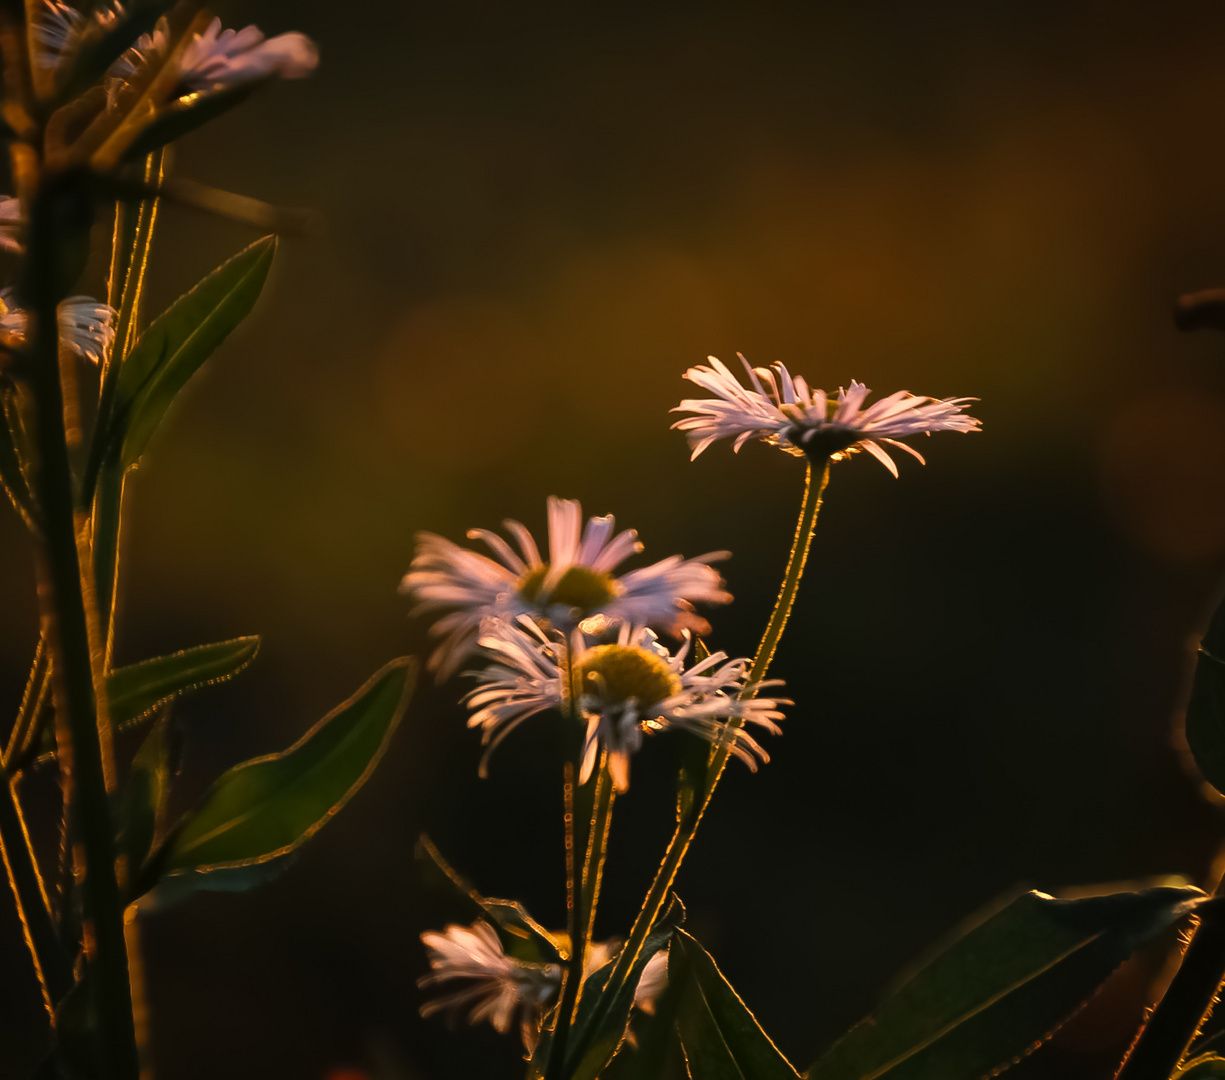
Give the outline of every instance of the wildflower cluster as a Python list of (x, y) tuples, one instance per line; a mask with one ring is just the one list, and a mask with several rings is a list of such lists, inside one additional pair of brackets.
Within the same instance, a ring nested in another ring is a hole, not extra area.
[[(819, 500), (810, 490), (801, 519), (803, 551), (793, 551), (787, 582), (755, 662), (707, 650), (702, 639), (712, 628), (696, 608), (732, 600), (713, 564), (729, 555), (721, 551), (687, 559), (677, 555), (626, 571), (621, 565), (644, 550), (635, 530), (616, 531), (612, 516), (584, 519), (578, 501), (549, 498), (547, 559), (525, 525), (508, 519), (505, 537), (483, 528), (468, 533), (489, 555), (428, 532), (418, 535), (416, 555), (400, 586), (437, 640), (428, 664), (441, 683), (468, 662), (475, 685), (462, 698), (485, 747), (478, 770), (485, 777), (491, 753), (529, 718), (553, 716), (553, 730), (569, 757), (566, 774), (567, 851), (586, 853), (582, 868), (572, 865), (567, 890), (572, 923), (564, 936), (535, 930), (535, 954), (521, 958), (505, 951), (507, 928), (486, 920), (422, 934), (431, 969), (419, 985), (444, 991), (421, 1006), (422, 1014), (465, 1015), (471, 1024), (486, 1020), (504, 1034), (517, 1024), (535, 1075), (566, 1076), (566, 1044), (579, 998), (589, 994), (607, 1003), (616, 985), (630, 988), (637, 1012), (649, 1014), (668, 980), (668, 946), (647, 951), (643, 933), (660, 919), (660, 908), (689, 840), (677, 841), (624, 947), (590, 939), (613, 797), (629, 791), (631, 761), (649, 735), (672, 730), (706, 745), (706, 778), (689, 798), (707, 801), (727, 759), (735, 756), (752, 770), (770, 759), (757, 734), (780, 734), (785, 698), (760, 693), (782, 685), (765, 673), (795, 594)], [(745, 366), (750, 386), (744, 387), (721, 362), (711, 357), (712, 367), (694, 367), (685, 376), (716, 396), (682, 401), (678, 409), (693, 414), (674, 425), (687, 433), (695, 457), (718, 438), (733, 437), (735, 450), (754, 437), (824, 467), (863, 448), (898, 474), (881, 441), (920, 456), (900, 439), (941, 430), (976, 431), (979, 422), (963, 413), (971, 398), (940, 400), (899, 393), (867, 406), (867, 390), (859, 382), (832, 398), (776, 364), (772, 370)], [(606, 1019), (619, 1043), (634, 1012), (623, 1009)], [(693, 830), (702, 815), (682, 811), (682, 827)], [(481, 901), (488, 913), (504, 912), (509, 901)], [(588, 824), (575, 808), (581, 802), (591, 810)], [(598, 986), (591, 977), (606, 966)]]

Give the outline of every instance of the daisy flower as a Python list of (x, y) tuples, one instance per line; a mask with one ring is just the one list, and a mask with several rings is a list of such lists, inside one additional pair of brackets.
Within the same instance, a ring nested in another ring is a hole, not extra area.
[(447, 989), (442, 995), (422, 1004), (419, 1011), (424, 1018), (442, 1012), (452, 1019), (466, 1012), (467, 1022), (474, 1025), (486, 1019), (499, 1033), (506, 1034), (516, 1020), (525, 1046), (529, 1052), (535, 1046), (545, 1005), (556, 995), (562, 975), (560, 965), (529, 963), (507, 956), (493, 926), (482, 920), (469, 927), (451, 924), (442, 932), (425, 932), (420, 935), (426, 949), (431, 971), (417, 981), (422, 988), (444, 985)]
[(580, 502), (552, 497), (548, 500), (549, 558), (544, 560), (530, 532), (516, 520), (503, 523), (518, 549), (490, 530), (470, 530), (467, 538), (482, 541), (495, 557), (491, 558), (430, 533), (418, 533), (416, 555), (399, 588), (417, 602), (410, 614), (438, 613), (430, 633), (441, 639), (428, 664), (441, 682), (475, 649), (483, 618), (492, 617), (509, 620), (528, 613), (566, 632), (585, 620), (601, 615), (606, 624), (629, 623), (705, 633), (709, 626), (692, 614), (692, 603), (729, 603), (721, 575), (708, 564), (729, 554), (719, 551), (688, 560), (676, 555), (617, 576), (614, 572), (626, 558), (643, 550), (635, 530), (616, 531), (613, 516), (591, 517), (584, 526)]
[[(568, 645), (559, 634), (549, 637), (530, 620), (521, 618), (517, 626), (489, 619), (478, 644), (494, 661), (475, 676), (479, 685), (463, 699), (472, 712), (467, 725), (481, 730), (486, 750), (479, 769), (484, 776), (491, 751), (525, 719), (548, 710), (557, 710), (572, 696), (585, 733), (579, 782), (587, 782), (603, 747), (616, 791), (628, 791), (630, 757), (639, 749), (646, 734), (671, 729), (683, 729), (711, 742), (727, 737), (729, 750), (755, 771), (758, 759), (768, 763), (768, 754), (742, 726), (733, 727), (726, 722), (734, 718), (778, 735), (779, 705), (791, 703), (783, 699), (741, 697), (749, 667), (748, 659), (730, 660), (720, 651), (685, 669), (684, 662), (691, 638), (673, 656), (648, 628), (621, 624), (615, 644), (591, 644), (582, 630), (574, 632)], [(769, 680), (754, 688), (782, 685), (780, 680)], [(564, 680), (573, 678), (573, 695), (567, 693)]]
[[(268, 38), (254, 25), (239, 30), (223, 29), (220, 19), (215, 19), (187, 45), (179, 60), (179, 93), (192, 92), (215, 93), (275, 76), (288, 79), (304, 78), (317, 67), (319, 59), (317, 45), (303, 33), (291, 32)], [(169, 24), (163, 16), (151, 34), (143, 35), (111, 68), (112, 77), (121, 82), (129, 80), (148, 63), (160, 60), (170, 49)]]
[[(474, 1025), (487, 1019), (497, 1031), (505, 1035), (516, 1021), (526, 1050), (530, 1054), (537, 1043), (544, 1016), (560, 990), (563, 969), (556, 963), (544, 964), (525, 962), (506, 955), (494, 926), (481, 919), (468, 927), (451, 923), (441, 932), (428, 931), (419, 935), (426, 948), (431, 971), (417, 981), (421, 989), (444, 985), (445, 993), (419, 1006), (422, 1017), (443, 1013), (452, 1019), (467, 1011), (467, 1021)], [(632, 1005), (645, 1013), (653, 1015), (658, 997), (667, 986), (667, 949), (657, 952), (645, 966), (637, 987)], [(613, 960), (621, 944), (616, 940), (591, 944), (584, 965), (583, 980)]]
[[(60, 302), (58, 309), (59, 326), (61, 342), (72, 351), (98, 364), (112, 345), (115, 332), (114, 323), (116, 316), (114, 309), (89, 297), (76, 295)], [(19, 346), (24, 343), (28, 325), (28, 312), (14, 306), (13, 293), (10, 288), (0, 289), (0, 331), (11, 345)]]
[(936, 399), (900, 391), (867, 406), (868, 388), (853, 380), (849, 390), (841, 388), (835, 398), (820, 389), (811, 389), (802, 377), (793, 377), (781, 362), (769, 368), (754, 368), (740, 355), (751, 386), (745, 387), (726, 365), (712, 355), (711, 366), (700, 365), (689, 369), (683, 376), (713, 394), (713, 398), (685, 399), (673, 411), (694, 413), (672, 425), (685, 432), (695, 458), (719, 438), (734, 437), (733, 450), (738, 451), (749, 440), (758, 439), (791, 453), (822, 461), (864, 450), (879, 460), (895, 477), (898, 469), (881, 442), (905, 451), (924, 463), (923, 457), (899, 438), (938, 431), (977, 431), (981, 422), (963, 412), (975, 398)]

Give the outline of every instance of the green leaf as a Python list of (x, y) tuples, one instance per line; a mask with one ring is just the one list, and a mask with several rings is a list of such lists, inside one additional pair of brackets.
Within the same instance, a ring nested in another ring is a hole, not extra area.
[(483, 916), (492, 922), (507, 954), (528, 963), (563, 963), (570, 957), (569, 935), (552, 933), (539, 924), (519, 902), (483, 896), (446, 861), (428, 836), (421, 834), (416, 847), (416, 854), (426, 868), (436, 872), (434, 879), (444, 881), (463, 902), (467, 912), (465, 918), (474, 920)]
[(1199, 768), (1207, 781), (1219, 792), (1225, 795), (1225, 602), (1217, 608), (1199, 649), (1191, 694), (1186, 713), (1185, 732), (1188, 744)]
[(122, 442), (122, 461), (125, 468), (134, 464), (141, 456), (175, 396), (226, 337), (251, 312), (267, 277), (278, 244), (275, 235), (261, 238), (206, 276), (190, 291), (179, 298), (149, 326), (125, 360), (119, 374), (110, 442)]
[(652, 928), (625, 981), (613, 991), (605, 984), (614, 967), (612, 963), (589, 977), (584, 985), (567, 1056), (568, 1061), (576, 1063), (565, 1072), (571, 1080), (596, 1080), (615, 1055), (625, 1036), (639, 982), (648, 963), (657, 952), (667, 947), (685, 916), (685, 908), (674, 893), (666, 909)]
[(166, 911), (201, 892), (245, 892), (278, 878), (296, 862), (298, 851), (256, 864), (212, 870), (193, 870), (162, 876), (162, 849), (147, 863), (132, 894), (140, 899), (140, 910), (146, 914)]
[(812, 1080), (975, 1080), (1022, 1057), (1048, 1038), (1067, 1018), (1079, 1010), (1116, 967), (1135, 950), (1180, 920), (1205, 898), (1193, 887), (1161, 887), (1064, 901), (1034, 891), (1021, 895), (971, 928), (891, 994), (872, 1015), (852, 1028), (805, 1075)]
[(164, 829), (166, 805), (169, 792), (170, 766), (169, 721), (164, 717), (153, 726), (133, 760), (131, 770), (124, 786), (117, 819), (118, 830), (117, 851), (126, 858), (129, 880), (134, 883), (140, 879), (139, 872), (152, 849), (159, 833)]
[(1187, 1062), (1173, 1075), (1172, 1080), (1216, 1080), (1216, 1078), (1225, 1078), (1225, 1058), (1209, 1053), (1195, 1058)]
[(121, 728), (137, 722), (171, 700), (196, 689), (228, 680), (248, 666), (258, 651), (261, 642), (259, 636), (248, 636), (193, 648), (112, 670), (107, 677), (111, 725)]
[(685, 988), (679, 1004), (676, 1023), (692, 1080), (797, 1080), (798, 1074), (765, 1033), (706, 952), (693, 937), (678, 929), (675, 936), (669, 966), (669, 978), (683, 984)]
[(415, 682), (416, 664), (412, 658), (399, 658), (384, 667), (346, 701), (332, 711), (287, 751), (247, 761), (233, 768), (216, 781), (198, 809), (182, 821), (169, 840), (161, 871), (167, 874), (216, 871), (260, 865), (295, 851), (340, 810), (364, 783), (382, 757), (408, 703)]
[(602, 1076), (600, 1080), (689, 1080), (676, 1024), (682, 994), (689, 983), (687, 968), (669, 956), (668, 983), (658, 1000), (653, 1014), (635, 1015), (631, 1021), (632, 1039), (628, 1038)]

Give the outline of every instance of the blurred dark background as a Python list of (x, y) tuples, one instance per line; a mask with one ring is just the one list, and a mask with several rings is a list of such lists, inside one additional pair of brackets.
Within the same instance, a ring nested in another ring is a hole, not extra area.
[[(546, 494), (568, 495), (641, 531), (649, 557), (731, 548), (726, 574), (738, 601), (715, 618), (717, 646), (750, 652), (774, 596), (801, 491), (803, 464), (755, 444), (735, 458), (722, 443), (693, 464), (666, 411), (688, 391), (680, 373), (709, 354), (788, 364), (815, 384), (981, 397), (982, 435), (934, 437), (897, 482), (865, 456), (836, 468), (798, 608), (775, 665), (797, 703), (760, 774), (733, 768), (678, 884), (696, 933), (784, 1051), (801, 1068), (873, 1003), (901, 968), (967, 915), (1019, 883), (1047, 890), (1176, 872), (1203, 883), (1225, 829), (1184, 762), (1176, 730), (1193, 652), (1225, 573), (1225, 347), (1218, 335), (1177, 336), (1169, 314), (1174, 296), (1225, 282), (1225, 8), (1209, 3), (989, 2), (499, 4), (252, 2), (218, 5), (228, 22), (310, 33), (323, 52), (316, 78), (277, 87), (178, 146), (179, 174), (322, 215), (317, 234), (287, 241), (258, 312), (195, 381), (131, 486), (117, 656), (120, 663), (238, 634), (263, 633), (263, 651), (249, 672), (177, 709), (188, 742), (177, 798), (184, 809), (229, 764), (285, 746), (388, 659), (425, 643), (396, 590), (420, 528), (453, 536), (515, 516), (541, 534)], [(487, 893), (522, 898), (544, 923), (562, 926), (559, 782), (545, 739), (530, 723), (497, 754), (485, 782), (452, 685), (423, 689), (376, 776), (282, 878), (253, 894), (205, 896), (144, 922), (159, 1076), (172, 1080), (336, 1077), (377, 1068), (407, 1080), (519, 1075), (513, 1041), (418, 1019), (421, 933), (456, 914), (421, 886), (411, 851), (422, 829)], [(670, 829), (672, 746), (660, 737), (636, 758), (632, 792), (618, 804), (600, 934), (624, 933)], [(1080, 1019), (1016, 1076), (1109, 1076), (1162, 961), (1159, 950), (1126, 968)], [(0, 706), (15, 708), (37, 637), (28, 547), (14, 514), (0, 515)], [(152, 260), (154, 311), (254, 236), (234, 225), (167, 208)], [(7, 896), (1, 899), (4, 1041), (17, 1048), (37, 1024), (39, 1004)]]

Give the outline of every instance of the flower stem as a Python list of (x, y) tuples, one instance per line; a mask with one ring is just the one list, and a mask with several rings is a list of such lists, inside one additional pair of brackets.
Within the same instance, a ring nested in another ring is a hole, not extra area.
[(820, 477), (814, 486), (814, 465), (809, 463), (806, 474), (804, 495), (783, 581), (768, 623), (756, 653), (742, 697), (753, 697), (757, 686), (766, 676), (790, 616), (806, 564), (817, 519), (829, 478), (830, 464), (827, 460), (816, 465)]
[(582, 910), (583, 894), (579, 872), (576, 866), (576, 853), (578, 848), (576, 804), (576, 783), (581, 752), (581, 748), (574, 761), (567, 761), (564, 767), (564, 806), (567, 907), (567, 926), (570, 942), (570, 952), (555, 1022), (553, 1037), (545, 1073), (545, 1080), (561, 1080), (571, 1020), (578, 1002), (578, 990), (581, 985), (586, 943), (582, 929), (588, 920)]
[(568, 929), (570, 940), (570, 953), (545, 1075), (546, 1080), (559, 1080), (563, 1077), (569, 1036), (581, 995), (584, 969), (590, 945), (611, 820), (613, 786), (602, 754), (598, 769), (585, 785), (577, 783), (582, 761), (582, 742), (580, 738), (574, 760), (565, 765), (565, 805)]
[[(690, 813), (682, 816), (665, 852), (661, 865), (608, 980), (604, 1001), (611, 1001), (614, 996), (612, 989), (624, 983), (644, 944), (648, 935), (664, 904), (728, 761), (731, 745), (730, 739), (724, 737), (713, 748), (708, 763), (705, 783)], [(758, 648), (743, 694), (750, 698), (767, 673), (795, 602), (829, 475), (829, 461), (808, 465), (803, 498), (796, 530), (779, 594)], [(596, 1031), (602, 1017), (596, 1015), (586, 1029)], [(729, 736), (742, 721), (729, 721)], [(814, 483), (814, 472), (820, 473)]]
[(1141, 1029), (1116, 1073), (1115, 1080), (1167, 1080), (1183, 1061), (1194, 1038), (1210, 1015), (1225, 978), (1225, 905), (1225, 891), (1219, 886), (1213, 898), (1198, 909), (1199, 924), (1184, 953), (1178, 969), (1166, 992)]
[(123, 903), (117, 873), (110, 798), (115, 779), (96, 609), (91, 611), (94, 597), (93, 582), (83, 580), (82, 553), (88, 564), (88, 548), (79, 549), (73, 485), (66, 440), (58, 354), (57, 219), (61, 212), (59, 184), (49, 181), (32, 203), (24, 293), (32, 315), (33, 340), (29, 355), (36, 413), (38, 460), (37, 491), (43, 522), (39, 593), (44, 633), (51, 651), (56, 712), (59, 765), (74, 838), (83, 853), (83, 893), (87, 918), (85, 948), (99, 1030), (102, 1073), (106, 1080), (134, 1080), (139, 1075), (123, 920)]

